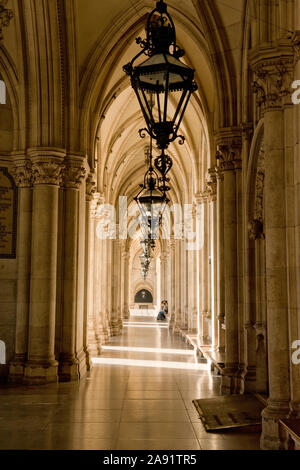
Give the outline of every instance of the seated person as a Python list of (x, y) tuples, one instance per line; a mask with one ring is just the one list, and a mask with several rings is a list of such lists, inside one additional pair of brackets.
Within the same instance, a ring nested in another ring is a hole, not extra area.
[(165, 314), (164, 314), (163, 310), (159, 310), (161, 311), (159, 312), (157, 317), (157, 321), (161, 321), (166, 320)]

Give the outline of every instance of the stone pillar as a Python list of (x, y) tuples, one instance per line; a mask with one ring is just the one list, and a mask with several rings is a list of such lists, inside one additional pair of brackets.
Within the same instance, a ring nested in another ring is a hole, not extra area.
[(185, 248), (187, 260), (187, 283), (186, 287), (187, 293), (186, 292), (187, 298), (186, 302), (187, 304), (187, 312), (188, 316), (187, 321), (187, 326), (189, 330), (195, 333), (197, 332), (197, 240), (197, 233), (196, 208), (193, 203), (192, 210), (188, 212), (186, 207), (185, 214), (185, 220), (184, 224), (185, 236)]
[[(293, 217), (294, 215), (294, 227), (289, 227), (292, 234), (289, 238), (290, 251), (290, 263), (292, 266), (290, 278), (290, 286), (289, 290), (291, 299), (290, 306), (290, 340), (292, 347), (292, 354), (296, 351), (293, 349), (294, 341), (300, 340), (300, 292), (299, 288), (300, 282), (300, 142), (299, 138), (300, 118), (300, 105), (293, 106), (294, 129), (298, 129), (298, 134), (293, 135), (293, 147), (292, 151), (294, 167), (293, 180), (289, 183), (291, 193), (291, 199), (295, 193)], [(291, 401), (290, 406), (292, 410), (293, 416), (300, 418), (300, 369), (298, 364), (292, 361), (291, 370)], [(295, 57), (295, 65), (294, 77), (296, 81), (300, 76), (300, 5), (297, 1), (297, 11), (295, 16), (297, 19), (296, 31), (293, 38)], [(293, 236), (295, 240), (293, 246), (290, 241)], [(295, 245), (295, 252), (292, 250)], [(291, 137), (291, 132), (287, 134)], [(289, 129), (293, 128), (290, 125)]]
[(178, 332), (181, 326), (181, 318), (182, 314), (181, 305), (181, 279), (182, 281), (181, 272), (181, 260), (182, 256), (181, 249), (181, 245), (182, 241), (176, 238), (175, 243), (175, 282), (174, 286), (175, 290), (175, 311), (174, 332)]
[(24, 369), (27, 356), (28, 344), (29, 303), (30, 293), (30, 274), (31, 252), (32, 207), (32, 180), (31, 161), (21, 156), (14, 156), (14, 176), (15, 182), (18, 188), (18, 219), (17, 242), (17, 270), (18, 274), (17, 285), (16, 314), (15, 355), (9, 366), (9, 382), (23, 382)]
[(217, 306), (218, 332), (218, 345), (217, 350), (221, 353), (225, 353), (225, 307), (224, 274), (224, 190), (223, 186), (224, 182), (224, 176), (220, 167), (216, 168), (217, 188), (217, 297), (218, 301)]
[(217, 308), (218, 299), (217, 284), (217, 185), (216, 172), (214, 168), (208, 170), (207, 183), (206, 182), (207, 187), (209, 208), (209, 220), (210, 230), (209, 241), (210, 263), (210, 295), (209, 310), (211, 313), (211, 340), (212, 350), (217, 350), (218, 346), (218, 332), (219, 326)]
[(170, 282), (170, 290), (169, 311), (169, 327), (172, 328), (174, 327), (175, 319), (175, 289), (176, 291), (175, 282), (176, 267), (175, 260), (175, 242), (174, 237), (175, 236), (171, 235), (170, 244), (170, 259), (171, 263)]
[(79, 362), (76, 353), (76, 326), (77, 286), (77, 260), (78, 238), (78, 221), (79, 189), (80, 185), (85, 175), (85, 170), (82, 159), (66, 158), (66, 165), (64, 173), (64, 250), (63, 277), (63, 300), (62, 323), (61, 351), (59, 361), (59, 381), (68, 381), (77, 380), (80, 378), (79, 371)]
[(167, 300), (167, 261), (168, 255), (166, 251), (163, 251), (160, 255), (160, 277), (161, 285), (160, 289), (161, 301), (163, 300)]
[(58, 204), (58, 194), (63, 168), (64, 152), (56, 149), (42, 149), (28, 151), (32, 161), (33, 179), (33, 206), (32, 229), (31, 266), (30, 298), (28, 355), (24, 375), (24, 383), (29, 384), (40, 384), (57, 381), (57, 363), (54, 352), (55, 332), (57, 257)]
[(108, 292), (110, 303), (110, 307), (109, 311), (110, 313), (109, 322), (110, 336), (116, 336), (120, 334), (121, 325), (119, 320), (118, 309), (119, 302), (118, 301), (119, 289), (118, 280), (118, 269), (120, 269), (119, 248), (119, 240), (113, 239), (109, 240), (111, 249), (109, 254), (111, 255), (111, 263), (109, 263), (110, 270), (110, 275), (108, 279), (110, 280), (110, 289), (108, 286)]
[(268, 404), (262, 413), (262, 425), (261, 448), (266, 449), (280, 449), (279, 419), (290, 415), (289, 403), (290, 399), (290, 349), (288, 333), (288, 303), (287, 280), (287, 250), (286, 241), (287, 237), (286, 174), (285, 133), (288, 128), (283, 109), (283, 98), (289, 95), (293, 63), (292, 51), (287, 47), (281, 49), (269, 50), (267, 59), (264, 48), (253, 50), (251, 56), (252, 67), (255, 74), (254, 91), (257, 95), (257, 104), (264, 117), (265, 177), (265, 225), (266, 247), (266, 284), (267, 306), (268, 352), (269, 378), (269, 395)]
[[(254, 245), (251, 240), (255, 238), (250, 235), (249, 230), (249, 204), (246, 197), (244, 203), (244, 209), (243, 218), (244, 222), (243, 233), (243, 290), (244, 309), (242, 323), (244, 331), (244, 347), (243, 356), (245, 364), (244, 384), (243, 391), (246, 393), (252, 393), (256, 391), (263, 391), (256, 389), (256, 383), (257, 379), (256, 374), (256, 345), (255, 330), (254, 325), (256, 316), (256, 321), (258, 321), (260, 307), (258, 307), (260, 300), (256, 299), (256, 309), (252, 308), (254, 295), (252, 281), (251, 277), (253, 276), (252, 272)], [(242, 151), (243, 165), (242, 171), (244, 188), (248, 188), (248, 163), (250, 148), (250, 137), (252, 133), (252, 125), (243, 124), (243, 151)], [(257, 295), (257, 286), (262, 285), (261, 272), (256, 261), (256, 269), (255, 273), (257, 282), (256, 287), (256, 297)], [(263, 202), (263, 186), (262, 184), (260, 199)], [(257, 252), (255, 248), (256, 257)], [(255, 201), (255, 206), (257, 205)]]
[(100, 293), (100, 314), (99, 312), (100, 320), (100, 329), (98, 330), (100, 341), (104, 344), (108, 342), (109, 336), (109, 322), (107, 305), (108, 299), (107, 280), (108, 282), (107, 275), (108, 270), (107, 259), (107, 252), (108, 240), (98, 240), (99, 244), (99, 259), (101, 259), (101, 272), (100, 285), (98, 286)]
[(201, 212), (202, 210), (203, 236), (203, 242), (200, 248), (199, 258), (200, 278), (201, 287), (200, 304), (200, 316), (199, 320), (200, 326), (200, 334), (199, 338), (200, 344), (205, 344), (208, 339), (208, 323), (209, 319), (208, 296), (209, 289), (208, 286), (209, 269), (208, 242), (208, 233), (209, 229), (208, 224), (209, 219), (208, 216), (208, 195), (207, 191), (202, 191), (197, 201), (202, 205)]
[(87, 229), (86, 240), (86, 268), (85, 297), (86, 332), (85, 349), (87, 357), (87, 363), (89, 368), (91, 368), (91, 357), (99, 355), (101, 351), (100, 344), (97, 332), (97, 324), (95, 320), (95, 306), (94, 291), (95, 255), (96, 233), (96, 217), (99, 194), (96, 191), (96, 185), (93, 174), (89, 174), (86, 181), (86, 225)]
[(236, 175), (236, 169), (240, 167), (241, 145), (241, 137), (237, 130), (235, 135), (230, 128), (220, 131), (218, 138), (218, 153), (217, 157), (220, 162), (220, 169), (224, 175), (224, 268), (225, 290), (225, 367), (222, 372), (222, 393), (227, 394), (235, 393), (236, 387), (236, 374), (238, 373), (239, 357), (238, 305), (238, 271), (237, 232), (237, 198)]
[(105, 256), (104, 243), (97, 231), (98, 224), (103, 225), (103, 220), (101, 216), (101, 207), (104, 203), (104, 197), (98, 193), (97, 196), (97, 208), (95, 212), (94, 256), (94, 285), (93, 283), (94, 291), (94, 321), (95, 347), (99, 355), (101, 351), (101, 344), (107, 342), (108, 336), (105, 312), (103, 309), (103, 280), (106, 276), (105, 271), (105, 262), (104, 258)]
[(129, 254), (126, 241), (122, 242), (121, 261), (121, 311), (123, 320), (129, 319), (130, 315), (129, 306), (129, 278), (130, 274), (129, 265)]

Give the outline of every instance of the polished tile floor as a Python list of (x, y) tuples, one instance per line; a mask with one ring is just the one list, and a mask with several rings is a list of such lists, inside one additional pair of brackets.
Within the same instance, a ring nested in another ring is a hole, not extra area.
[(79, 383), (69, 383), (53, 384), (42, 387), (0, 386), (0, 449), (87, 449), (92, 450), (109, 449), (133, 450), (144, 449), (149, 450), (242, 449), (246, 450), (259, 449), (259, 433), (228, 433), (212, 434), (206, 432), (200, 421), (191, 399), (219, 394), (220, 377), (211, 375), (206, 364), (195, 362), (192, 350), (179, 337), (172, 334), (164, 323), (157, 323), (155, 319), (144, 317), (134, 317), (125, 323), (122, 336), (112, 338), (109, 344), (104, 347), (103, 355), (96, 359), (92, 372)]

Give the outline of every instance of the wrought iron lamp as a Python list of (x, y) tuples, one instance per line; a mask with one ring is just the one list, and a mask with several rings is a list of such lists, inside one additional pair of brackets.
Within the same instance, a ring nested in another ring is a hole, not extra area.
[[(123, 69), (131, 77), (131, 85), (135, 92), (146, 122), (147, 128), (139, 130), (142, 138), (148, 133), (157, 143), (157, 147), (163, 150), (168, 148), (169, 144), (180, 137), (180, 143), (184, 143), (184, 137), (177, 134), (192, 93), (198, 89), (194, 79), (194, 70), (185, 65), (180, 59), (186, 53), (176, 45), (176, 33), (173, 21), (167, 10), (167, 4), (162, 0), (156, 2), (156, 7), (149, 15), (146, 28), (146, 41), (140, 38), (136, 40), (142, 49)], [(147, 59), (138, 65), (133, 65), (141, 55), (146, 55)], [(175, 102), (171, 96), (179, 95), (175, 108), (170, 104)], [(152, 107), (153, 97), (156, 105)]]
[(137, 203), (140, 211), (141, 217), (142, 229), (144, 240), (150, 237), (153, 241), (158, 238), (158, 231), (164, 210), (169, 201), (165, 193), (160, 188), (160, 179), (153, 167), (152, 156), (152, 142), (151, 140), (150, 149), (150, 165), (144, 177), (144, 183), (140, 185), (141, 189), (138, 194), (134, 199)]

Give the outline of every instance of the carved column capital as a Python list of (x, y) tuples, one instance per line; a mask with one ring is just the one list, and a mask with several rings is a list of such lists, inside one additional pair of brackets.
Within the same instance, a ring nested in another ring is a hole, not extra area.
[(208, 170), (206, 180), (206, 191), (208, 195), (208, 199), (210, 203), (216, 201), (217, 195), (217, 184), (216, 169), (212, 168)]
[(292, 41), (294, 53), (294, 65), (296, 65), (300, 59), (300, 30), (296, 30), (298, 31), (295, 31), (292, 37)]
[(254, 74), (254, 80), (252, 85), (253, 91), (256, 95), (256, 102), (262, 113), (266, 111), (281, 108), (284, 102), (283, 99), (291, 96), (291, 84), (293, 80), (294, 59), (293, 48), (290, 44), (290, 46), (281, 46), (270, 48), (259, 48), (253, 51), (250, 55), (250, 61), (252, 70)]
[(207, 188), (205, 188), (204, 191), (200, 191), (200, 193), (195, 194), (194, 199), (195, 197), (195, 203), (198, 204), (203, 204), (207, 202), (208, 200), (209, 194), (207, 190)]
[(80, 185), (84, 178), (86, 174), (86, 169), (83, 164), (82, 160), (77, 160), (67, 159), (65, 163), (65, 166), (63, 174), (63, 183), (65, 187), (65, 188), (72, 189), (79, 189)]
[(19, 159), (14, 159), (14, 165), (12, 169), (12, 173), (15, 181), (16, 186), (20, 188), (28, 188), (32, 187), (33, 178), (32, 177), (32, 165), (31, 161), (27, 158), (20, 159), (18, 158)]
[(96, 186), (95, 177), (94, 173), (89, 173), (86, 180), (86, 199), (89, 201), (93, 200), (96, 192)]
[(240, 128), (226, 128), (221, 130), (216, 134), (217, 148), (217, 153), (216, 157), (219, 162), (219, 167), (222, 172), (227, 171), (239, 169), (241, 168), (241, 162), (242, 140), (242, 133)]
[(224, 175), (222, 171), (220, 166), (216, 166), (215, 168), (216, 178), (217, 181), (223, 181), (224, 179)]
[(3, 39), (2, 27), (8, 27), (10, 22), (14, 15), (13, 11), (10, 9), (5, 8), (5, 4), (6, 5), (8, 0), (1, 0), (0, 3), (0, 43)]
[(33, 185), (38, 185), (43, 184), (59, 186), (61, 184), (63, 175), (63, 171), (65, 167), (64, 161), (65, 155), (65, 151), (63, 150), (52, 148), (39, 148), (35, 149), (29, 149), (27, 153), (31, 158), (32, 165)]
[(161, 251), (160, 258), (161, 262), (166, 262), (168, 259), (168, 252), (164, 251), (162, 253)]

